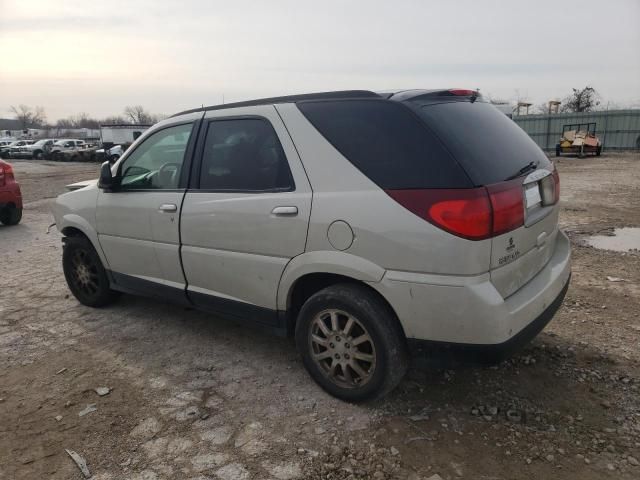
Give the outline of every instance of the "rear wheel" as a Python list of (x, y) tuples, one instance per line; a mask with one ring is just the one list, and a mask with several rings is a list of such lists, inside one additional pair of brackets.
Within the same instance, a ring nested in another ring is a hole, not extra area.
[(21, 220), (22, 216), (22, 208), (18, 208), (14, 206), (8, 206), (0, 209), (0, 223), (7, 225), (14, 225), (18, 224)]
[(64, 239), (63, 258), (63, 267), (65, 278), (70, 290), (80, 303), (93, 307), (101, 307), (111, 303), (117, 298), (117, 293), (110, 289), (109, 279), (97, 253), (89, 241), (82, 237), (68, 237)]
[(393, 312), (377, 295), (363, 286), (352, 284), (340, 284), (323, 289), (309, 298), (301, 309), (296, 326), (296, 343), (306, 369), (318, 384), (329, 393), (344, 400), (358, 402), (382, 397), (396, 387), (403, 377), (408, 367), (409, 358), (404, 335)]

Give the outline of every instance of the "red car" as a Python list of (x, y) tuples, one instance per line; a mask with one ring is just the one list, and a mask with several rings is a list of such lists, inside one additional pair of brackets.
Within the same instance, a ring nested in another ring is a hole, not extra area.
[(21, 191), (19, 185), (16, 181), (14, 175), (12, 165), (0, 159), (0, 223), (7, 225), (15, 225), (19, 223), (22, 217), (22, 200)]

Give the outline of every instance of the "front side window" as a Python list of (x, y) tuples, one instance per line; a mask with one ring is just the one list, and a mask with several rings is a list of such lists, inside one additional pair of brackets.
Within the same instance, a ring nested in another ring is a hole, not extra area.
[(200, 189), (227, 191), (286, 191), (294, 189), (294, 184), (286, 157), (276, 133), (270, 123), (264, 119), (248, 118), (240, 119), (219, 120), (210, 122), (207, 131), (200, 175)]
[(178, 186), (186, 151), (193, 125), (189, 123), (163, 129), (151, 135), (134, 150), (126, 159), (120, 167), (120, 187), (124, 190), (149, 189), (176, 189)]

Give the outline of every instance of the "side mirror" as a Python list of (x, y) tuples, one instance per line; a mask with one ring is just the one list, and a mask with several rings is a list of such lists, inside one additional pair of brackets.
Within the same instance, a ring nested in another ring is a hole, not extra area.
[(101, 189), (109, 191), (112, 190), (116, 183), (111, 171), (111, 166), (110, 162), (106, 161), (101, 166), (99, 179), (98, 186)]

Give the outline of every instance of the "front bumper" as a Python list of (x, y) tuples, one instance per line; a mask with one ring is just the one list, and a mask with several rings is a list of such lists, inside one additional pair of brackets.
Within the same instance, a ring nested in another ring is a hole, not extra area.
[(571, 271), (569, 239), (559, 231), (553, 255), (543, 269), (525, 285), (505, 300), (490, 281), (489, 273), (470, 277), (434, 275), (387, 271), (381, 282), (372, 284), (391, 304), (400, 320), (410, 344), (422, 343), (432, 347), (438, 344), (447, 345), (460, 345), (481, 351), (490, 347), (496, 350), (512, 351), (538, 334), (551, 319), (561, 304), (567, 289)]

